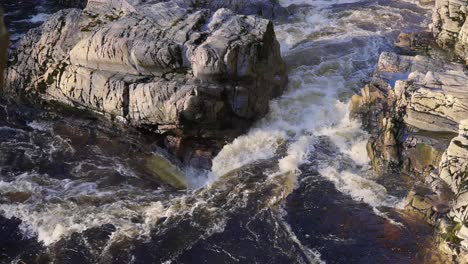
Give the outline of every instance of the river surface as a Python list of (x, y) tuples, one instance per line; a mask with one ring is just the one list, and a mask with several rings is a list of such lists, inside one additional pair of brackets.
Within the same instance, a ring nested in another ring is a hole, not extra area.
[[(98, 116), (76, 111), (56, 111), (0, 100), (0, 263), (308, 263), (447, 263), (443, 256), (438, 254), (432, 241), (432, 229), (417, 218), (400, 210), (404, 195), (402, 181), (383, 181), (371, 172), (366, 151), (367, 134), (361, 129), (358, 121), (349, 119), (349, 100), (373, 73), (380, 52), (393, 50), (393, 41), (399, 32), (410, 32), (425, 29), (430, 22), (431, 8), (419, 5), (417, 1), (281, 0), (281, 5), (290, 6), (294, 16), (275, 22), (276, 33), (290, 72), (288, 90), (282, 97), (271, 102), (271, 111), (247, 133), (225, 146), (214, 160), (211, 172), (181, 167), (192, 187), (188, 190), (175, 190), (140, 166), (149, 155), (166, 155), (152, 135), (107, 122)], [(27, 29), (40, 25), (57, 7), (44, 0), (7, 1), (3, 3), (13, 45)]]

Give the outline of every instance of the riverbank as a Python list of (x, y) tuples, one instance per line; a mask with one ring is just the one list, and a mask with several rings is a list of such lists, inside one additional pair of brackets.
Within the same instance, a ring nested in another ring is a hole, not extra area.
[[(372, 74), (382, 52), (395, 52), (393, 42), (400, 31), (411, 32), (423, 30), (430, 21), (430, 7), (402, 1), (336, 1), (280, 2), (290, 15), (273, 21), (282, 56), (287, 66), (289, 82), (284, 94), (269, 103), (269, 112), (243, 135), (230, 142), (225, 142), (207, 175), (197, 171), (183, 170), (188, 179), (197, 179), (198, 185), (187, 190), (179, 190), (145, 175), (138, 157), (143, 153), (156, 151), (150, 141), (146, 141), (141, 131), (123, 128), (96, 117), (56, 114), (55, 118), (36, 116), (30, 113), (41, 113), (40, 108), (22, 109), (21, 105), (2, 107), (2, 138), (0, 164), (2, 170), (0, 192), (4, 198), (0, 203), (6, 234), (11, 234), (2, 256), (6, 261), (19, 260), (33, 263), (42, 261), (93, 263), (149, 263), (158, 262), (191, 263), (195, 262), (320, 263), (447, 263), (445, 256), (439, 252), (432, 236), (433, 229), (416, 215), (400, 210), (401, 201), (405, 198), (408, 188), (401, 180), (384, 181), (370, 169), (366, 146), (369, 136), (358, 121), (349, 118), (349, 99)], [(13, 119), (15, 111), (24, 113)]]
[(418, 213), (437, 230), (436, 240), (440, 248), (452, 256), (454, 261), (464, 263), (467, 257), (465, 208), (467, 203), (465, 198), (467, 157), (465, 119), (467, 115), (468, 75), (465, 47), (468, 43), (464, 37), (467, 33), (466, 11), (468, 3), (464, 2), (437, 0), (433, 18), (433, 36), (426, 33), (424, 41), (415, 34), (401, 34), (396, 44), (406, 52), (413, 52), (412, 56), (390, 53), (382, 53), (379, 59), (378, 68), (371, 82), (362, 89), (361, 95), (353, 97), (352, 113), (362, 119), (371, 135), (367, 147), (374, 170), (384, 177), (408, 178), (412, 186), (404, 205), (407, 210)]

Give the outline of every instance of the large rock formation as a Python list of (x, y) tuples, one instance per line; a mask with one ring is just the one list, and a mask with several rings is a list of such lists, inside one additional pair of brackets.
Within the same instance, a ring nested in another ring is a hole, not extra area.
[(3, 76), (5, 68), (7, 55), (8, 39), (8, 33), (3, 21), (3, 12), (1, 8), (0, 9), (0, 90), (2, 89), (3, 85)]
[(160, 133), (171, 133), (201, 137), (221, 137), (226, 135), (226, 131), (239, 135), (251, 122), (267, 113), (269, 100), (281, 94), (287, 80), (285, 65), (280, 55), (280, 48), (271, 22), (256, 16), (237, 15), (227, 9), (220, 9), (214, 12), (209, 9), (192, 8), (183, 3), (150, 1), (96, 0), (89, 2), (85, 10), (71, 9), (61, 11), (55, 14), (41, 27), (30, 31), (21, 41), (12, 55), (12, 63), (9, 68), (7, 80), (10, 93), (64, 103), (93, 110), (137, 126), (149, 127)]
[(464, 226), (468, 219), (468, 118), (468, 71), (463, 64), (447, 62), (422, 56), (404, 56), (391, 53), (382, 53), (379, 59), (378, 68), (372, 81), (362, 91), (362, 95), (353, 96), (352, 113), (360, 118), (372, 134), (368, 144), (368, 150), (374, 169), (383, 174), (390, 172), (409, 175), (414, 179), (415, 185), (407, 197), (406, 208), (420, 214), (431, 223), (438, 226), (442, 244), (448, 252), (459, 256), (458, 261), (468, 257), (460, 253), (460, 246), (468, 250), (468, 226)]
[(402, 165), (410, 171), (421, 174), (425, 171), (429, 172), (431, 168), (436, 168), (452, 136), (457, 133), (460, 122), (465, 119), (468, 108), (468, 74), (463, 64), (448, 63), (422, 56), (409, 57), (385, 52), (380, 55), (377, 73), (372, 81), (363, 90), (361, 96), (354, 96), (354, 113), (360, 114), (373, 136), (369, 143), (369, 152), (374, 163), (374, 168), (379, 169), (393, 165), (400, 169)]
[(438, 42), (442, 47), (452, 49), (468, 63), (468, 0), (436, 0), (435, 12), (433, 14), (433, 30)]

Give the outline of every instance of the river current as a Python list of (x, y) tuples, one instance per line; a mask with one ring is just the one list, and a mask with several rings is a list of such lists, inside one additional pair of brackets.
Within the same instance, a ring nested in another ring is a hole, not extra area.
[[(346, 0), (280, 0), (294, 15), (275, 23), (276, 34), (289, 69), (289, 86), (284, 95), (271, 102), (271, 112), (251, 128), (249, 132), (224, 147), (214, 160), (212, 171), (200, 171), (180, 166), (191, 186), (189, 190), (178, 191), (151, 177), (139, 164), (149, 155), (166, 155), (150, 134), (109, 123), (99, 117), (78, 111), (65, 114), (15, 103), (1, 99), (0, 104), (0, 222), (0, 263), (47, 263), (51, 261), (58, 263), (430, 263), (443, 260), (433, 245), (431, 228), (400, 210), (404, 194), (402, 187), (377, 178), (370, 169), (366, 148), (368, 136), (358, 121), (349, 119), (349, 99), (372, 75), (380, 52), (393, 50), (393, 42), (399, 32), (412, 32), (427, 28), (430, 21), (431, 7), (418, 5), (419, 1), (379, 0), (360, 1)], [(39, 25), (58, 8), (44, 0), (7, 1), (3, 4), (13, 44), (29, 28)]]

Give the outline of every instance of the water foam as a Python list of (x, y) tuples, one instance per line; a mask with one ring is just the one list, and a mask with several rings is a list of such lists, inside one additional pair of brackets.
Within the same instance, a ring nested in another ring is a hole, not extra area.
[[(295, 58), (311, 57), (313, 62), (291, 70), (288, 91), (279, 99), (271, 102), (271, 112), (246, 134), (225, 147), (213, 161), (212, 181), (227, 172), (256, 160), (273, 158), (284, 145), (287, 151), (278, 159), (279, 175), (289, 172), (300, 173), (299, 167), (309, 161), (310, 154), (316, 150), (317, 137), (327, 137), (337, 148), (340, 154), (352, 160), (354, 164), (346, 169), (337, 168), (333, 160), (321, 164), (320, 174), (334, 183), (337, 189), (357, 200), (365, 202), (373, 206), (395, 206), (394, 198), (388, 195), (384, 187), (367, 178), (364, 173), (368, 161), (365, 149), (366, 133), (360, 129), (359, 123), (348, 118), (348, 100), (351, 93), (359, 88), (361, 81), (370, 75), (381, 49), (390, 45), (385, 35), (395, 30), (395, 25), (406, 25), (405, 18), (394, 7), (362, 8), (335, 11), (331, 5), (358, 2), (351, 0), (319, 1), (302, 0), (281, 0), (282, 5), (304, 4), (310, 5), (295, 22), (276, 25), (277, 36), (281, 44), (284, 57), (293, 62)], [(11, 182), (0, 181), (0, 194), (11, 192), (23, 192), (32, 194), (31, 198), (22, 203), (1, 204), (0, 209), (6, 217), (16, 217), (22, 220), (21, 229), (30, 236), (36, 236), (46, 244), (51, 244), (72, 233), (108, 223), (114, 224), (117, 228), (115, 235), (136, 236), (147, 234), (160, 219), (179, 213), (168, 201), (174, 197), (159, 194), (162, 190), (148, 192), (128, 184), (112, 189), (101, 188), (93, 183), (77, 180), (61, 180), (51, 179), (45, 175), (29, 173), (18, 176)], [(47, 125), (33, 122), (27, 125), (40, 132), (47, 132)], [(224, 224), (221, 220), (208, 234), (222, 231)], [(142, 217), (144, 221), (140, 223), (131, 222), (134, 217)], [(193, 204), (193, 210), (204, 201)], [(193, 185), (201, 185), (196, 180)], [(59, 151), (58, 147), (50, 151)]]
[[(397, 30), (401, 30), (405, 27), (414, 27), (414, 21), (407, 22), (408, 16), (416, 16), (416, 11), (404, 8), (392, 3), (387, 4), (367, 2), (357, 8), (338, 9), (340, 4), (359, 2), (360, 1), (329, 1), (285, 0), (280, 2), (284, 6), (303, 4), (308, 5), (294, 22), (276, 25), (277, 36), (281, 44), (284, 57), (289, 61), (305, 59), (306, 64), (291, 70), (288, 91), (279, 99), (272, 102), (270, 113), (247, 134), (223, 148), (213, 163), (213, 171), (220, 173), (225, 171), (218, 169), (228, 167), (232, 169), (258, 159), (273, 157), (278, 147), (277, 140), (281, 139), (287, 146), (286, 154), (277, 161), (281, 172), (289, 171), (298, 172), (299, 166), (307, 162), (318, 137), (326, 137), (336, 146), (339, 154), (352, 161), (348, 168), (339, 168), (333, 160), (322, 162), (320, 166), (320, 174), (334, 183), (337, 189), (360, 201), (367, 203), (373, 207), (384, 206), (397, 206), (396, 198), (388, 195), (385, 188), (364, 175), (369, 167), (366, 146), (368, 135), (362, 130), (359, 122), (349, 118), (349, 99), (352, 93), (362, 86), (362, 80), (368, 78), (372, 73), (381, 50), (391, 47), (391, 39)], [(397, 28), (395, 24), (402, 26)]]

